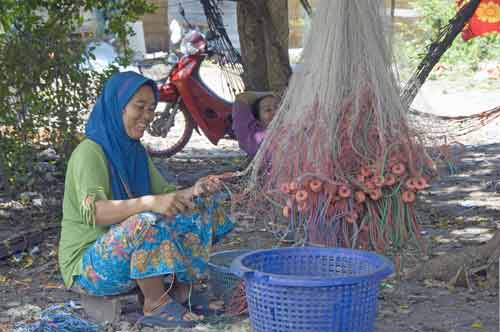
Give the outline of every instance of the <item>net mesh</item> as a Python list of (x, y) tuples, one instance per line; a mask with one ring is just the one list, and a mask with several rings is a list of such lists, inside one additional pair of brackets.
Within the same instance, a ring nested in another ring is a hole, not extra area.
[(215, 58), (227, 85), (228, 90), (233, 98), (238, 93), (244, 91), (244, 84), (241, 77), (243, 72), (243, 66), (241, 62), (241, 57), (239, 53), (233, 45), (225, 28), (223, 20), (223, 14), (219, 6), (219, 2), (216, 0), (200, 0), (206, 17), (209, 31), (211, 31), (214, 37), (210, 44), (217, 55)]
[(292, 239), (298, 244), (304, 243), (329, 246), (342, 246), (386, 251), (390, 248), (399, 248), (409, 239), (419, 240), (419, 233), (414, 204), (418, 192), (426, 187), (435, 173), (433, 162), (426, 152), (416, 130), (408, 125), (408, 107), (402, 102), (390, 44), (389, 20), (385, 15), (384, 1), (356, 0), (320, 1), (300, 62), (300, 70), (294, 73), (275, 118), (268, 129), (267, 136), (250, 167), (246, 178), (240, 182), (233, 199), (239, 213), (251, 215), (270, 224), (278, 236)]

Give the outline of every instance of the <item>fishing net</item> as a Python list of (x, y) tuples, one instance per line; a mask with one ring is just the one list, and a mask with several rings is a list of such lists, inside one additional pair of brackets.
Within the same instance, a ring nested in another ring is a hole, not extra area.
[(413, 109), (410, 110), (410, 118), (415, 120), (422, 129), (427, 127), (426, 139), (430, 142), (440, 138), (450, 141), (455, 140), (472, 133), (482, 128), (500, 118), (500, 106), (492, 109), (471, 115), (459, 116), (444, 116), (421, 112)]
[[(477, 5), (478, 1), (472, 1), (460, 11), (429, 48), (429, 52), (404, 90), (400, 91), (391, 50), (389, 29), (383, 1), (357, 0), (323, 1), (315, 12), (309, 37), (304, 48), (298, 71), (293, 75), (286, 94), (256, 158), (247, 170), (246, 178), (227, 186), (233, 187), (233, 217), (259, 220), (281, 240), (288, 240), (296, 245), (305, 244), (359, 248), (395, 254), (396, 269), (400, 271), (403, 246), (414, 244), (419, 250), (425, 250), (420, 238), (415, 202), (420, 192), (426, 188), (436, 173), (434, 161), (457, 161), (464, 153), (464, 146), (455, 140), (491, 122), (499, 116), (500, 108), (465, 117), (442, 117), (410, 110), (409, 106), (435, 64), (461, 30)], [(240, 284), (229, 307), (234, 315), (245, 311), (244, 286)]]
[(13, 327), (13, 332), (38, 332), (42, 331), (47, 332), (96, 332), (100, 330), (99, 326), (89, 321), (87, 321), (78, 316), (73, 308), (70, 304), (65, 304), (61, 305), (53, 305), (43, 311), (39, 320), (35, 322), (22, 322), (16, 323)]
[[(439, 116), (410, 109), (409, 121), (423, 133), (424, 143), (428, 146), (428, 150), (433, 160), (446, 165), (453, 174), (456, 170), (456, 165), (464, 154), (465, 146), (458, 141), (468, 134), (475, 132), (498, 119), (500, 115), (500, 106), (492, 109), (465, 116)], [(455, 16), (440, 28), (432, 42), (428, 45), (426, 54), (403, 89), (401, 97), (406, 105), (411, 105), (420, 88), (425, 82), (434, 67), (439, 61), (443, 55), (452, 45), (454, 40), (464, 29), (480, 4), (481, 0), (472, 0), (468, 1), (459, 1), (459, 7)]]
[(244, 211), (273, 225), (275, 233), (286, 237), (292, 234), (294, 243), (373, 249), (382, 252), (394, 248), (398, 250), (411, 239), (418, 244), (419, 232), (414, 203), (419, 191), (425, 189), (435, 173), (433, 162), (426, 152), (416, 131), (408, 125), (408, 108), (401, 100), (391, 51), (389, 27), (383, 1), (360, 0), (356, 1), (340, 0), (336, 1), (321, 1), (312, 22), (312, 27), (301, 58), (301, 69), (294, 74), (278, 111), (268, 130), (267, 136), (252, 164), (248, 181), (234, 199), (239, 211)]
[(462, 31), (472, 16), (482, 0), (469, 0), (471, 1), (464, 2), (453, 18), (446, 25), (442, 26), (434, 39), (429, 45), (425, 56), (417, 67), (412, 76), (406, 84), (401, 95), (406, 105), (410, 105), (412, 103), (420, 88), (424, 83), (434, 67), (439, 61), (442, 56), (452, 45), (454, 40)]
[(223, 22), (223, 16), (217, 0), (199, 0), (202, 6), (207, 20), (208, 29), (214, 37), (211, 41), (211, 45), (216, 54), (215, 59), (221, 71), (229, 91), (233, 97), (238, 93), (244, 91), (245, 87), (242, 79), (243, 67), (240, 54), (234, 47), (228, 35)]

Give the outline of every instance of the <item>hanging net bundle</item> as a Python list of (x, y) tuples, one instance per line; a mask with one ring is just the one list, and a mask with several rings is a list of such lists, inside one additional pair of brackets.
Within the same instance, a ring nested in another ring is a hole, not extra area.
[(272, 224), (282, 226), (294, 234), (294, 238), (310, 244), (361, 248), (385, 251), (391, 248), (399, 248), (410, 239), (418, 244), (419, 230), (414, 205), (419, 192), (427, 187), (435, 173), (433, 164), (415, 132), (408, 124), (408, 108), (401, 100), (391, 52), (390, 35), (383, 1), (363, 0), (321, 1), (313, 19), (310, 35), (303, 51), (300, 70), (294, 74), (275, 118), (268, 129), (267, 136), (251, 166), (251, 176), (244, 192), (236, 198), (239, 208), (257, 218), (264, 218)]
[(221, 71), (230, 93), (234, 96), (238, 93), (243, 92), (245, 87), (241, 77), (243, 72), (243, 66), (241, 62), (241, 57), (239, 53), (234, 47), (226, 31), (223, 20), (223, 14), (220, 9), (217, 0), (199, 0), (202, 6), (207, 20), (208, 30), (212, 33), (214, 37), (210, 44), (217, 55), (216, 60)]

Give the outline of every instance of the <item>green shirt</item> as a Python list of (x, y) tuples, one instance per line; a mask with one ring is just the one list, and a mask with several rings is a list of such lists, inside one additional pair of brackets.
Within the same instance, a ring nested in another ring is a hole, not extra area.
[[(101, 146), (87, 138), (77, 146), (70, 158), (66, 174), (63, 207), (63, 215), (58, 255), (60, 268), (66, 287), (70, 288), (73, 282), (73, 276), (82, 274), (82, 259), (84, 251), (109, 229), (109, 226), (99, 226), (95, 224), (95, 200), (112, 200), (111, 182), (108, 172), (108, 162)], [(156, 194), (172, 192), (176, 190), (175, 186), (168, 184), (160, 174), (149, 157), (149, 169), (152, 193)]]

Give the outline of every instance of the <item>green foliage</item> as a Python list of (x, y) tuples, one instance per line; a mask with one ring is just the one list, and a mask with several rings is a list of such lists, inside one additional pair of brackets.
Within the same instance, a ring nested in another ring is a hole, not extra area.
[(84, 10), (102, 9), (108, 18), (108, 30), (116, 36), (122, 51), (121, 64), (129, 63), (131, 53), (126, 47), (127, 34), (131, 32), (127, 23), (135, 21), (142, 15), (155, 9), (144, 0), (111, 1), (105, 0), (1, 0), (0, 5), (0, 85), (0, 166), (0, 186), (14, 187), (20, 184), (18, 180), (24, 176), (29, 165), (33, 150), (37, 143), (39, 130), (43, 128), (49, 128), (49, 141), (63, 157), (67, 157), (77, 142), (78, 136), (81, 132), (84, 116), (94, 102), (102, 84), (111, 73), (117, 70), (117, 66), (112, 66), (103, 73), (94, 72), (84, 68), (83, 63), (93, 57), (78, 31), (83, 22), (82, 14)]
[[(403, 73), (407, 76), (417, 65), (426, 53), (426, 48), (436, 37), (441, 27), (445, 26), (456, 14), (457, 8), (454, 0), (413, 0), (412, 4), (419, 16), (416, 21), (409, 24), (401, 24), (399, 27), (402, 32), (399, 38), (396, 42), (397, 52), (400, 60), (403, 64)], [(464, 41), (460, 35), (456, 38), (453, 44), (443, 56), (440, 61), (441, 68), (448, 68), (440, 73), (450, 79), (458, 79), (471, 77), (473, 73), (478, 70), (479, 63), (489, 61), (498, 61), (498, 56), (500, 53), (500, 34), (491, 34), (483, 37), (474, 38), (468, 41)], [(430, 78), (436, 78), (438, 74), (435, 71)]]
[(2, 151), (2, 167), (0, 170), (0, 192), (8, 188), (21, 188), (27, 184), (27, 177), (29, 170), (33, 165), (33, 151), (30, 145), (28, 144), (19, 137), (12, 135), (4, 135), (0, 132), (0, 151)]

